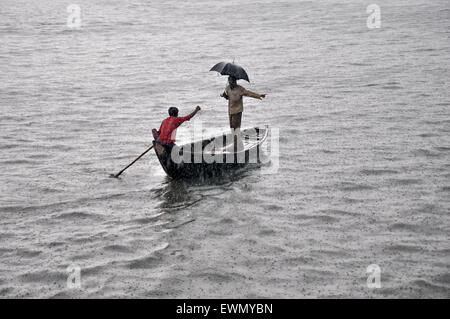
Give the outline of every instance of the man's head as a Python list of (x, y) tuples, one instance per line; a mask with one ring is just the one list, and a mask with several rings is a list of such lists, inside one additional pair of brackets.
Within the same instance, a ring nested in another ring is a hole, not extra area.
[(168, 111), (170, 117), (171, 116), (178, 116), (178, 112), (179, 112), (178, 108), (174, 107), (170, 107)]
[(236, 84), (236, 78), (232, 76), (229, 76), (228, 79), (229, 84), (231, 85)]

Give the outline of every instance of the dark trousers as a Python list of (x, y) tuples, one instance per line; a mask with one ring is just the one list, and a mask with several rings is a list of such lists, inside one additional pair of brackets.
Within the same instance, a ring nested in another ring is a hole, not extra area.
[(237, 135), (240, 134), (241, 121), (242, 117), (242, 112), (240, 112), (235, 114), (229, 115), (230, 127), (232, 130), (233, 135), (234, 133), (234, 152), (236, 153), (238, 150), (238, 145), (240, 145), (239, 150), (243, 148), (241, 137)]

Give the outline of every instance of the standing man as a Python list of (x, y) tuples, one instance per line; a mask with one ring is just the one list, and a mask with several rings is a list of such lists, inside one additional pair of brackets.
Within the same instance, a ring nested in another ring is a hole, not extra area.
[(234, 136), (234, 150), (235, 154), (238, 150), (243, 150), (243, 145), (240, 134), (241, 121), (242, 117), (243, 107), (243, 96), (247, 96), (261, 100), (267, 95), (263, 94), (260, 94), (252, 92), (237, 84), (235, 77), (229, 76), (228, 80), (228, 84), (225, 90), (221, 95), (224, 99), (228, 100), (228, 109), (230, 126), (232, 133)]

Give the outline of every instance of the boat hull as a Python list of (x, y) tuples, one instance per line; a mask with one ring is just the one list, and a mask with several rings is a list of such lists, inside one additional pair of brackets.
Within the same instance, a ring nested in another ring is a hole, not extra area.
[(203, 178), (216, 177), (252, 164), (257, 164), (261, 162), (261, 152), (260, 147), (267, 137), (268, 133), (268, 129), (253, 128), (242, 131), (243, 148), (241, 152), (235, 153), (223, 150), (227, 140), (230, 136), (229, 134), (216, 137), (193, 143), (180, 146), (174, 146), (173, 149), (162, 145), (158, 141), (153, 141), (154, 149), (160, 163), (167, 175), (175, 179), (186, 178)]

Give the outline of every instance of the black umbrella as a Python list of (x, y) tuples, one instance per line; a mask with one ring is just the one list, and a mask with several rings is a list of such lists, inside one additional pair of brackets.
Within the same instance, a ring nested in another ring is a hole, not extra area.
[(241, 67), (240, 66), (233, 63), (220, 62), (212, 67), (209, 71), (216, 71), (220, 73), (222, 75), (227, 75), (235, 77), (237, 80), (242, 79), (248, 81), (246, 82), (250, 82), (247, 74), (245, 70)]

